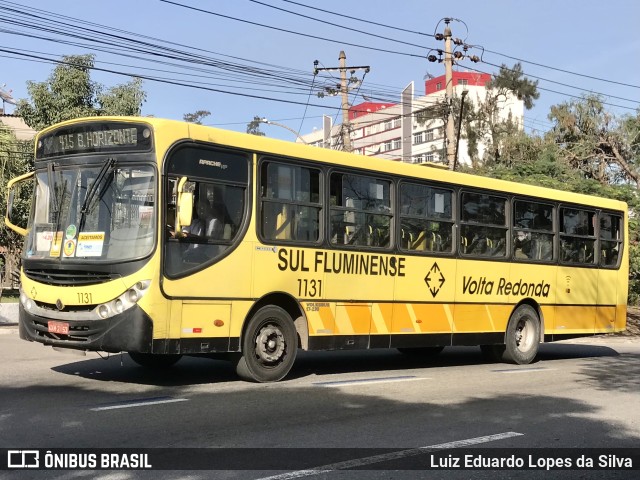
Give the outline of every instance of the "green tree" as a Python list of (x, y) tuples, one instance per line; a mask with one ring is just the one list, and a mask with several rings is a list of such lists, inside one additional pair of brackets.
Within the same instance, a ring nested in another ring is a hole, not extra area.
[[(0, 123), (0, 193), (3, 199), (2, 217), (5, 213), (7, 182), (13, 178), (33, 170), (33, 141), (18, 141), (9, 128)], [(3, 225), (0, 229), (0, 245), (5, 249), (7, 257), (11, 257), (14, 264), (19, 258), (19, 252), (22, 247), (24, 238)], [(19, 197), (14, 200), (14, 206), (13, 210), (15, 214), (12, 220), (18, 220), (21, 225), (26, 225), (26, 219), (30, 204), (32, 192), (30, 188), (24, 188), (19, 191)]]
[(580, 170), (586, 178), (592, 178), (603, 184), (632, 182), (640, 189), (640, 173), (638, 169), (640, 158), (640, 148), (638, 144), (640, 133), (640, 111), (634, 116), (618, 118), (606, 110), (601, 97), (590, 95), (582, 99), (569, 101), (552, 107), (548, 118), (555, 123), (549, 135), (557, 145), (561, 147), (561, 153), (573, 168)]
[(23, 118), (26, 124), (37, 131), (54, 123), (84, 116), (119, 115), (139, 115), (146, 96), (140, 79), (134, 79), (128, 83), (107, 89), (91, 79), (90, 72), (94, 65), (94, 54), (63, 56), (61, 61), (54, 69), (46, 82), (27, 82), (27, 88), (31, 101), (24, 99), (18, 101), (15, 114)]
[(538, 99), (540, 94), (537, 89), (538, 81), (532, 81), (525, 77), (520, 63), (516, 63), (513, 67), (509, 68), (504, 63), (500, 68), (499, 73), (494, 75), (490, 82), (488, 83), (487, 88), (494, 90), (499, 95), (505, 95), (509, 92), (513, 93), (518, 99), (523, 101), (525, 109), (530, 110), (534, 105), (534, 100)]
[(247, 124), (246, 133), (259, 136), (265, 136), (265, 133), (261, 131), (259, 127), (262, 122), (262, 117), (256, 116), (255, 115), (253, 120)]
[(184, 121), (201, 125), (203, 119), (211, 114), (209, 110), (197, 110), (196, 112), (183, 114)]

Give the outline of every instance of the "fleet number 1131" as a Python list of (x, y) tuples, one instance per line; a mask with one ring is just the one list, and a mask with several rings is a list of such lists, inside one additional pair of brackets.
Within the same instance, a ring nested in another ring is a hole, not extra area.
[(298, 297), (318, 297), (322, 295), (322, 280), (318, 280), (312, 279), (311, 280), (305, 279), (298, 279)]

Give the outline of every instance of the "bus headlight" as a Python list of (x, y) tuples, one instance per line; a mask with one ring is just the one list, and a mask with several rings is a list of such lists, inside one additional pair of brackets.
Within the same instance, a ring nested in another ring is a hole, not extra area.
[(119, 299), (118, 299), (114, 302), (115, 310), (118, 313), (122, 313), (124, 310), (124, 306), (123, 302)]
[(109, 309), (106, 304), (103, 304), (97, 307), (97, 311), (99, 316), (104, 319), (108, 318), (109, 314)]
[(138, 282), (117, 298), (109, 302), (97, 306), (95, 310), (94, 310), (100, 318), (106, 319), (114, 315), (122, 313), (136, 304), (147, 292), (151, 283), (151, 280), (144, 280)]
[(32, 300), (28, 298), (26, 298), (26, 299), (23, 305), (24, 305), (24, 308), (28, 311), (32, 310), (34, 304)]

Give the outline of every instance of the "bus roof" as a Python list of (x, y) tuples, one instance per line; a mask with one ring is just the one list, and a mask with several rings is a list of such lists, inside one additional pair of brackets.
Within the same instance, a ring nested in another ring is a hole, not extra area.
[(626, 203), (618, 200), (575, 193), (459, 172), (454, 172), (444, 169), (370, 157), (270, 138), (179, 121), (152, 117), (105, 117), (88, 117), (71, 120), (54, 125), (40, 132), (39, 136), (59, 127), (78, 123), (111, 121), (145, 123), (153, 127), (155, 131), (169, 134), (185, 131), (185, 125), (191, 139), (269, 154), (321, 162), (339, 167), (349, 167), (387, 174), (435, 181), (447, 184), (492, 190), (494, 191), (548, 199), (562, 202), (583, 204), (595, 207), (627, 211)]

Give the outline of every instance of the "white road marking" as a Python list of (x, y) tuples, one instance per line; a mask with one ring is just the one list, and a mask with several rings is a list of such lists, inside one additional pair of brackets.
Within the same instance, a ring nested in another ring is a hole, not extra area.
[(100, 407), (91, 408), (90, 411), (100, 411), (118, 409), (138, 407), (154, 405), (187, 401), (189, 399), (181, 398), (157, 398), (155, 399), (150, 399), (146, 400), (134, 401), (126, 403), (114, 404), (106, 406)]
[(357, 459), (320, 466), (312, 469), (300, 470), (262, 478), (257, 480), (288, 480), (321, 474), (337, 470), (342, 470), (361, 467), (365, 465), (369, 465), (408, 457), (420, 455), (430, 452), (441, 450), (465, 447), (525, 435), (517, 432), (505, 432), (503, 433), (480, 437), (427, 446)]
[(495, 370), (491, 371), (497, 373), (510, 374), (524, 373), (537, 372), (544, 372), (556, 370), (555, 368), (537, 367), (532, 367), (528, 368), (517, 368), (513, 369)]
[(336, 381), (318, 382), (314, 382), (312, 385), (324, 387), (337, 387), (357, 385), (386, 383), (407, 381), (428, 380), (431, 378), (411, 376), (398, 376), (394, 377), (386, 377), (362, 379)]

